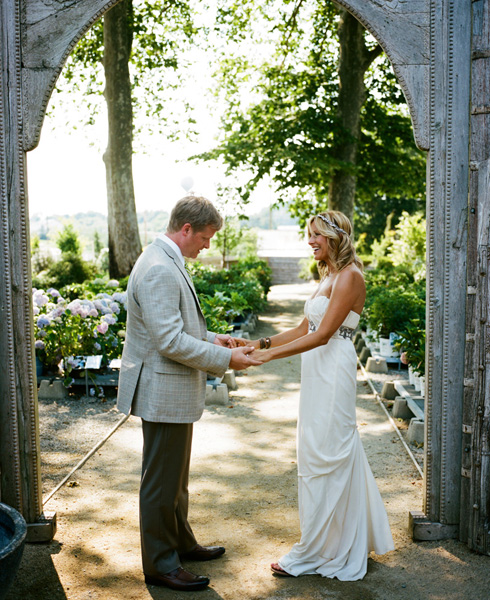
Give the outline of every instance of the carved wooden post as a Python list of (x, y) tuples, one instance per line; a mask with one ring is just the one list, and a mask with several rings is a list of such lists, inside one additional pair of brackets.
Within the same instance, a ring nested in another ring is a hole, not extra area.
[(428, 216), (427, 244), (428, 250), (427, 357), (426, 364), (428, 395), (426, 403), (425, 478), (425, 494), (424, 511), (429, 523), (418, 536), (416, 527), (413, 535), (419, 539), (434, 539), (457, 536), (460, 508), (461, 437), (465, 326), (466, 237), (467, 217), (468, 175), (470, 47), (471, 38), (470, 8), (464, 0), (431, 0), (430, 147), (427, 172)]
[(0, 499), (19, 510), (28, 522), (28, 541), (51, 539), (54, 534), (56, 524), (54, 515), (43, 514), (41, 493), (39, 436), (33, 338), (28, 207), (26, 176), (26, 153), (37, 145), (48, 100), (64, 62), (72, 48), (88, 28), (119, 0), (84, 0), (54, 3), (49, 0), (0, 0), (0, 249), (2, 256), (0, 273)]
[(471, 549), (490, 554), (490, 394), (488, 390), (490, 379), (490, 280), (489, 274), (490, 260), (490, 140), (488, 134), (490, 127), (490, 7), (488, 1), (478, 0), (473, 3), (473, 30), (471, 64), (472, 72), (470, 162), (469, 225), (468, 263), (474, 266), (468, 273), (466, 325), (466, 352), (464, 410), (463, 414), (462, 493), (460, 539), (467, 542)]
[(2, 262), (0, 268), (0, 362), (1, 434), (0, 441), (1, 495), (2, 501), (18, 509), (30, 524), (42, 522), (42, 508), (37, 403), (37, 390), (34, 371), (29, 234), (26, 182), (26, 158), (23, 146), (23, 121), (22, 110), (23, 94), (21, 76), (21, 34), (20, 3), (15, 0), (3, 0), (0, 6), (0, 51), (2, 58), (0, 108), (0, 127), (1, 185), (0, 207), (1, 215), (0, 243), (2, 251)]
[(427, 372), (425, 460), (425, 498), (423, 511), (412, 511), (410, 522), (415, 539), (438, 539), (457, 536), (460, 510), (461, 433), (465, 333), (466, 229), (468, 174), (470, 50), (471, 30), (470, 24), (471, 8), (465, 0), (415, 0), (411, 2), (391, 2), (352, 0), (340, 0), (339, 4), (350, 10), (381, 43), (389, 57), (406, 96), (413, 122), (416, 141), (419, 147), (428, 150), (427, 185), (428, 226), (427, 231)]

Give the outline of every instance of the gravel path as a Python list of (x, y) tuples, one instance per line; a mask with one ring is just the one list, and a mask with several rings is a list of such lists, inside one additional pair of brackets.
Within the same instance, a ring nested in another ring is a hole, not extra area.
[[(358, 582), (341, 582), (314, 576), (279, 578), (272, 576), (268, 565), (285, 553), (300, 536), (297, 509), (295, 430), (299, 391), (300, 357), (293, 357), (252, 369), (238, 379), (238, 390), (231, 393), (228, 405), (209, 408), (195, 427), (190, 486), (190, 520), (201, 544), (223, 543), (228, 550), (222, 559), (208, 563), (189, 563), (189, 570), (211, 576), (211, 588), (198, 593), (201, 600), (392, 600), (490, 600), (488, 577), (490, 558), (474, 554), (456, 540), (414, 543), (407, 532), (408, 512), (422, 508), (422, 481), (365, 380), (358, 380), (358, 426), (364, 446), (387, 509), (397, 549), (383, 556), (371, 555), (366, 578)], [(53, 542), (27, 546), (17, 578), (6, 600), (111, 600), (182, 599), (194, 596), (145, 585), (141, 571), (138, 519), (138, 492), (142, 440), (139, 420), (131, 417), (73, 477), (77, 485), (60, 489), (45, 507), (57, 513), (59, 529)], [(45, 404), (41, 411), (41, 435), (43, 439), (43, 472), (50, 485), (62, 479), (100, 432), (109, 430), (119, 417), (110, 399), (105, 403), (74, 400)], [(256, 335), (272, 335), (298, 323), (304, 302), (314, 288), (309, 284), (275, 287), (271, 290), (268, 312), (261, 317)]]

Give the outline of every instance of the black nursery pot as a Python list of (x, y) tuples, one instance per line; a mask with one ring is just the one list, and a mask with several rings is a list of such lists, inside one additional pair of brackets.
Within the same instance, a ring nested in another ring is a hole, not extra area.
[(27, 525), (22, 515), (15, 509), (3, 503), (0, 503), (0, 600), (5, 598), (14, 578), (20, 563), (24, 548), (27, 530)]

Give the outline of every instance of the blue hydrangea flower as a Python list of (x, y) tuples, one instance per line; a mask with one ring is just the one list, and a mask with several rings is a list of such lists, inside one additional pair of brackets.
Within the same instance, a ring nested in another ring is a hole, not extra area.
[(50, 320), (46, 315), (42, 315), (38, 318), (37, 322), (37, 326), (40, 328), (42, 328), (50, 325)]

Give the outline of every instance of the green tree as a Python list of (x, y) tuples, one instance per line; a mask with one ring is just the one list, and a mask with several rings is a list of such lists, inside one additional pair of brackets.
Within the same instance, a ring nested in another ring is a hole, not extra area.
[[(416, 149), (404, 98), (386, 58), (381, 56), (381, 48), (349, 13), (339, 10), (331, 3), (322, 2), (308, 3), (299, 0), (295, 3), (247, 2), (224, 3), (220, 18), (230, 39), (249, 35), (254, 44), (260, 28), (276, 35), (275, 50), (260, 64), (260, 77), (253, 79), (254, 101), (248, 106), (243, 103), (243, 88), (250, 81), (250, 62), (245, 55), (229, 56), (221, 60), (221, 86), (226, 96), (227, 109), (222, 121), (223, 134), (216, 148), (199, 157), (206, 160), (223, 160), (229, 173), (248, 168), (249, 178), (239, 191), (245, 201), (263, 178), (270, 177), (275, 184), (279, 202), (286, 204), (303, 225), (311, 213), (330, 207), (354, 217), (354, 199), (356, 206), (356, 226), (361, 233), (365, 210), (381, 206), (379, 200), (417, 198), (423, 196), (425, 156)], [(388, 211), (384, 210), (382, 222), (377, 224), (381, 234)]]
[(416, 280), (425, 278), (426, 252), (426, 222), (421, 213), (411, 215), (404, 211), (399, 221), (395, 228), (394, 236), (388, 252), (388, 257), (395, 266), (404, 266), (411, 272)]
[[(148, 128), (147, 118), (157, 116), (162, 124), (166, 123), (168, 115), (164, 110), (164, 96), (172, 86), (162, 74), (169, 70), (176, 70), (179, 65), (178, 57), (196, 32), (192, 20), (192, 14), (187, 0), (147, 0), (141, 1), (123, 0), (106, 13), (103, 20), (98, 22), (78, 45), (72, 55), (64, 74), (67, 83), (94, 96), (101, 95), (103, 84), (100, 68), (102, 64), (105, 77), (104, 97), (106, 101), (109, 127), (108, 144), (104, 156), (108, 205), (108, 236), (110, 277), (118, 278), (128, 275), (141, 251), (136, 211), (132, 167), (134, 123), (133, 114), (135, 108), (141, 120), (136, 128)], [(90, 106), (92, 120), (98, 107), (98, 103), (93, 101)], [(148, 74), (158, 71), (158, 77), (152, 77)]]
[(224, 219), (223, 227), (218, 231), (214, 237), (213, 244), (218, 249), (221, 256), (222, 264), (223, 268), (226, 267), (227, 261), (233, 251), (240, 243), (243, 233), (236, 218), (226, 217)]
[(71, 223), (64, 225), (62, 230), (58, 234), (56, 243), (62, 254), (68, 254), (81, 255), (81, 245), (79, 239), (78, 234)]
[(98, 257), (103, 247), (98, 231), (95, 231), (93, 236), (94, 256), (96, 258)]

